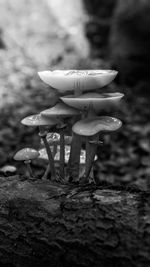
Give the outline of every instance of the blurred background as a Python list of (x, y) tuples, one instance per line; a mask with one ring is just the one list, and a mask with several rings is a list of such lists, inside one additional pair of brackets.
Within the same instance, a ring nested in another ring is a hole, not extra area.
[(102, 90), (113, 91), (125, 92), (125, 99), (119, 111), (114, 114), (123, 121), (123, 127), (119, 133), (104, 136), (104, 145), (98, 152), (99, 159), (96, 164), (96, 175), (100, 175), (102, 181), (106, 181), (110, 183), (133, 184), (141, 188), (146, 188), (148, 178), (150, 174), (150, 111), (149, 107), (150, 95), (150, 70), (149, 66), (150, 56), (150, 0), (144, 0), (32, 0), (0, 0), (0, 124), (0, 163), (1, 173), (4, 166), (16, 164), (12, 158), (15, 151), (25, 146), (39, 147), (39, 139), (37, 135), (37, 130), (25, 127), (20, 124), (20, 120), (26, 116), (39, 112), (53, 104), (57, 101), (57, 97), (52, 89), (42, 83), (37, 75), (37, 71), (49, 69), (68, 69), (72, 68), (79, 69), (111, 68), (119, 70), (119, 75), (113, 84)]

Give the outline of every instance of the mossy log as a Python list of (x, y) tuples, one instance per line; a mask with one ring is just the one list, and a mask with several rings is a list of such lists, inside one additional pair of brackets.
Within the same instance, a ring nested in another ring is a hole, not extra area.
[(88, 267), (92, 266), (99, 267), (109, 266), (128, 267), (132, 266), (141, 267), (150, 266), (150, 194), (147, 192), (124, 190), (107, 187), (91, 185), (84, 186), (66, 185), (51, 184), (50, 181), (32, 181), (22, 180), (17, 176), (0, 179), (0, 266), (4, 267), (36, 267), (41, 266), (62, 267), (77, 266)]

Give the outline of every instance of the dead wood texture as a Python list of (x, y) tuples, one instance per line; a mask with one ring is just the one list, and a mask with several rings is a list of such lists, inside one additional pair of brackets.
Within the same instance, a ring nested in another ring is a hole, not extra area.
[(91, 185), (79, 187), (71, 185), (53, 185), (48, 181), (31, 181), (22, 180), (18, 176), (6, 178), (0, 178), (0, 266), (4, 267), (30, 267), (39, 266), (62, 267), (77, 266), (88, 267), (93, 266), (98, 267), (123, 266), (128, 267), (132, 266), (141, 267), (150, 266), (150, 196), (148, 192), (134, 192)]

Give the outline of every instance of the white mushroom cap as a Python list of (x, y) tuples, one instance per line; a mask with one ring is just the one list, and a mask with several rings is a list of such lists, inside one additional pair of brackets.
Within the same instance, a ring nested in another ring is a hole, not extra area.
[(79, 111), (72, 107), (70, 107), (63, 103), (57, 103), (54, 107), (47, 109), (41, 112), (41, 115), (47, 117), (57, 116), (62, 117), (60, 116), (64, 117), (67, 117), (75, 115), (78, 115), (79, 113)]
[(36, 150), (32, 148), (25, 148), (20, 150), (14, 155), (14, 159), (17, 161), (22, 161), (31, 160), (37, 158), (39, 156), (39, 152)]
[(102, 110), (106, 110), (107, 111), (112, 107), (114, 107), (118, 105), (121, 99), (124, 95), (124, 94), (116, 92), (117, 93), (100, 93), (102, 94), (94, 93), (87, 93), (76, 97), (72, 95), (61, 97), (61, 100), (66, 104), (72, 107), (76, 108), (80, 110), (88, 110), (91, 105), (92, 107), (96, 113), (98, 113)]
[(100, 132), (109, 132), (118, 130), (122, 125), (122, 122), (118, 119), (112, 117), (106, 116), (100, 116), (102, 117), (98, 117), (88, 118), (84, 119), (77, 122), (73, 125), (72, 130), (75, 133), (79, 135), (86, 136), (92, 136)]
[(71, 90), (74, 91), (79, 89), (82, 91), (88, 91), (93, 89), (97, 89), (105, 86), (112, 82), (116, 76), (118, 72), (114, 70), (56, 70), (52, 71), (46, 71), (38, 72), (39, 75), (42, 80), (47, 84), (48, 84), (58, 90), (59, 92), (63, 93)]
[(15, 166), (11, 165), (6, 165), (1, 168), (0, 169), (1, 172), (6, 173), (8, 172), (13, 173), (17, 171), (15, 170), (17, 170)]
[(46, 118), (41, 115), (41, 114), (38, 114), (34, 115), (28, 116), (21, 121), (22, 124), (29, 126), (52, 126), (57, 124), (59, 122), (56, 119), (52, 118)]

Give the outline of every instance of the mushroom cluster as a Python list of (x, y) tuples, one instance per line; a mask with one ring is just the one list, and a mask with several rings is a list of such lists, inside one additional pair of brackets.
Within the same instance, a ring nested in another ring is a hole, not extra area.
[[(93, 164), (96, 157), (97, 147), (102, 144), (99, 137), (105, 132), (110, 132), (118, 130), (122, 124), (120, 120), (113, 117), (104, 116), (103, 111), (110, 112), (112, 108), (116, 108), (119, 104), (123, 96), (121, 93), (97, 93), (98, 89), (107, 85), (113, 81), (117, 74), (117, 71), (111, 70), (57, 70), (53, 71), (43, 71), (38, 73), (41, 79), (46, 83), (57, 90), (60, 97), (56, 105), (37, 114), (27, 117), (22, 120), (22, 124), (29, 126), (39, 126), (39, 135), (41, 139), (41, 143), (45, 148), (41, 147), (38, 152), (38, 157), (48, 160), (48, 166), (42, 178), (47, 179), (50, 173), (50, 179), (53, 181), (69, 182), (67, 181), (79, 182), (79, 178), (82, 183), (88, 183), (91, 176), (95, 183), (96, 182), (92, 173)], [(85, 150), (82, 149), (84, 144)], [(51, 130), (55, 130), (55, 133)]]

